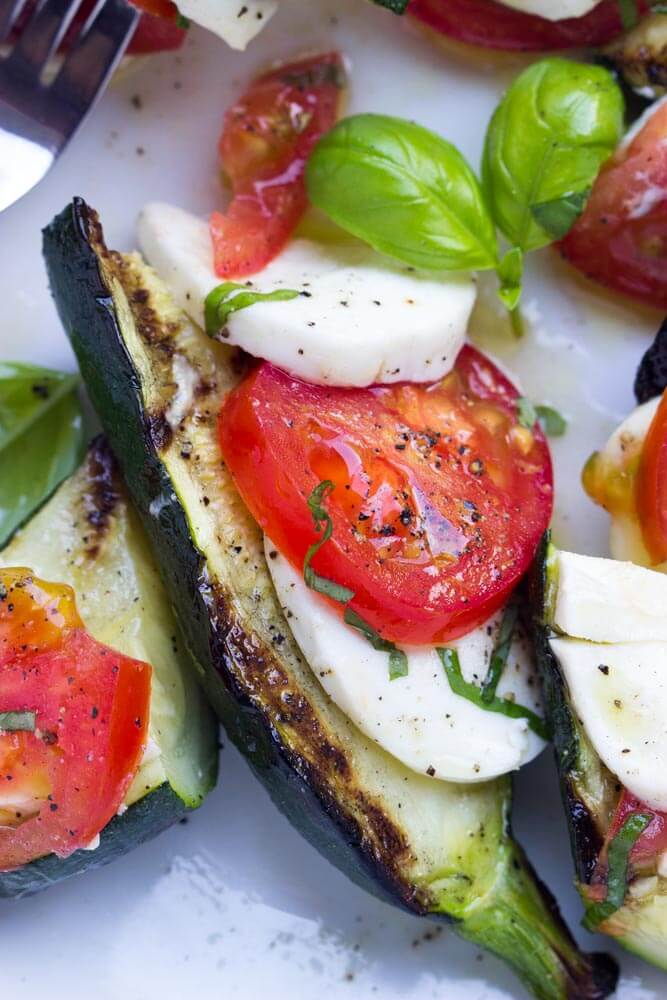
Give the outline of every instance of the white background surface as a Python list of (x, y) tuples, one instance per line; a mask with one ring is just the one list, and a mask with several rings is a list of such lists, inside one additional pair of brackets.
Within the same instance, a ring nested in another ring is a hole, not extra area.
[[(191, 819), (108, 868), (21, 902), (0, 902), (0, 977), (5, 995), (56, 1000), (181, 1000), (185, 997), (253, 999), (263, 994), (296, 1000), (381, 997), (385, 1000), (495, 1000), (526, 995), (500, 963), (445, 931), (375, 901), (348, 882), (287, 825), (233, 748), (224, 746), (220, 787)], [(73, 369), (74, 361), (49, 299), (40, 253), (40, 230), (74, 193), (99, 209), (111, 247), (130, 249), (136, 212), (147, 199), (166, 199), (203, 214), (222, 202), (215, 149), (224, 110), (248, 78), (271, 60), (314, 48), (341, 47), (351, 63), (350, 111), (383, 111), (414, 118), (454, 140), (476, 165), (487, 119), (505, 83), (525, 64), (517, 57), (476, 55), (435, 44), (397, 19), (358, 0), (283, 0), (283, 9), (247, 54), (232, 53), (213, 37), (193, 29), (185, 50), (144, 61), (117, 79), (90, 120), (42, 185), (0, 217), (0, 356)], [(606, 553), (606, 518), (583, 496), (578, 479), (582, 463), (631, 405), (631, 384), (637, 362), (662, 317), (605, 297), (576, 279), (551, 251), (544, 251), (530, 263), (526, 299), (530, 335), (517, 348), (488, 296), (477, 311), (471, 333), (477, 343), (501, 357), (534, 400), (556, 404), (572, 420), (569, 432), (555, 447), (558, 492), (557, 541), (583, 551)], [(573, 868), (549, 750), (517, 777), (516, 830), (575, 929), (582, 911), (571, 884)], [(667, 976), (622, 953), (622, 1000), (651, 1000), (667, 996)], [(577, 932), (585, 947), (608, 948), (608, 942)]]

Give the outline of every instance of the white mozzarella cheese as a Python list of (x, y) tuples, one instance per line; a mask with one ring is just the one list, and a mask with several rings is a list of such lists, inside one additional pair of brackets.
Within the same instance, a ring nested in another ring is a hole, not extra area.
[[(565, 677), (575, 711), (598, 755), (629, 791), (651, 807), (663, 811), (667, 810), (667, 769), (665, 765), (667, 746), (667, 641), (638, 641), (604, 644), (566, 638), (553, 638), (551, 644)], [(634, 639), (632, 623), (626, 618), (627, 636)], [(651, 574), (662, 580), (661, 574)], [(663, 612), (666, 626), (667, 615)]]
[[(374, 650), (365, 638), (343, 622), (323, 598), (307, 588), (301, 575), (279, 554), (269, 539), (264, 539), (267, 561), (280, 603), (286, 613), (291, 630), (306, 659), (329, 696), (359, 729), (409, 768), (441, 780), (465, 783), (484, 781), (514, 770), (537, 755), (544, 745), (523, 720), (484, 710), (452, 691), (434, 647), (406, 647), (409, 669), (407, 676), (389, 680), (387, 654)], [(540, 693), (527, 639), (517, 634), (498, 688), (499, 697), (509, 695), (517, 702), (540, 714)], [(485, 675), (502, 616), (501, 611), (481, 627), (450, 645), (458, 650), (463, 675), (467, 681), (479, 683)]]
[(233, 49), (244, 50), (249, 42), (260, 32), (274, 14), (278, 6), (277, 0), (211, 0), (177, 0), (180, 14), (218, 35)]
[[(427, 275), (385, 258), (360, 241), (341, 233), (337, 240), (318, 241), (295, 238), (277, 258), (245, 284), (264, 293), (286, 287), (301, 293), (290, 301), (260, 302), (230, 315), (225, 332), (226, 341), (271, 362), (295, 376), (316, 384), (355, 386), (402, 381), (433, 382), (450, 372), (462, 345), (477, 292), (471, 275)], [(179, 305), (199, 326), (204, 324), (204, 299), (220, 281), (213, 272), (211, 243), (207, 223), (169, 204), (149, 204), (140, 215), (137, 236), (144, 255), (170, 287)]]
[(502, 0), (502, 3), (506, 6), (524, 13), (536, 15), (551, 21), (556, 21), (564, 19), (581, 17), (589, 13), (599, 4), (601, 0)]

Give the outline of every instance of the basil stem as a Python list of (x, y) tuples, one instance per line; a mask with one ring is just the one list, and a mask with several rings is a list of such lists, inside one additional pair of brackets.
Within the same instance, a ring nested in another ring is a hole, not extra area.
[(229, 281), (216, 286), (207, 296), (204, 303), (205, 325), (206, 332), (211, 336), (216, 336), (226, 325), (228, 318), (232, 313), (249, 307), (259, 302), (282, 301), (289, 301), (299, 296), (301, 292), (291, 289), (279, 289), (269, 292), (262, 292), (249, 289), (246, 285), (235, 282)]
[(470, 701), (481, 709), (502, 714), (512, 718), (523, 718), (527, 720), (529, 728), (544, 740), (548, 740), (549, 736), (548, 728), (544, 720), (531, 710), (508, 700), (494, 696), (492, 700), (488, 702), (484, 701), (481, 689), (473, 683), (467, 682), (463, 677), (457, 651), (450, 648), (436, 648), (451, 688), (454, 693)]
[(627, 888), (629, 859), (631, 851), (638, 839), (653, 819), (652, 815), (644, 813), (633, 813), (625, 821), (609, 845), (608, 852), (607, 892), (605, 901), (588, 905), (582, 924), (586, 929), (593, 931), (623, 905)]
[(491, 654), (488, 670), (481, 687), (481, 693), (482, 701), (487, 705), (492, 702), (496, 695), (497, 687), (507, 662), (519, 615), (519, 609), (516, 602), (512, 601), (505, 607), (497, 639)]
[(407, 656), (404, 651), (397, 648), (393, 642), (384, 639), (366, 622), (355, 612), (351, 608), (347, 607), (344, 614), (344, 619), (347, 624), (361, 632), (375, 650), (389, 653), (389, 674), (390, 680), (408, 675), (408, 663)]
[(36, 727), (36, 713), (33, 711), (8, 711), (6, 712), (0, 712), (0, 732), (34, 732)]
[(330, 480), (325, 480), (315, 487), (307, 501), (313, 520), (316, 532), (321, 533), (320, 538), (310, 546), (304, 559), (303, 570), (304, 581), (308, 587), (344, 605), (354, 597), (354, 592), (348, 588), (318, 574), (311, 566), (312, 559), (323, 545), (331, 538), (333, 530), (333, 522), (323, 503), (331, 494), (336, 487)]

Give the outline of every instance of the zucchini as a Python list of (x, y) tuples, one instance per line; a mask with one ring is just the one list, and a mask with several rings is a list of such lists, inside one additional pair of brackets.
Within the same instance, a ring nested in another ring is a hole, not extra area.
[(77, 851), (64, 860), (52, 854), (11, 872), (0, 872), (0, 898), (29, 895), (68, 876), (106, 864), (162, 831), (200, 804), (215, 784), (217, 773), (217, 728), (213, 715), (200, 692), (136, 513), (130, 506), (108, 445), (102, 437), (92, 443), (82, 466), (54, 495), (0, 553), (0, 566), (27, 566), (42, 578), (71, 585), (76, 591), (78, 610), (93, 637), (130, 656), (150, 662), (153, 667), (150, 732), (151, 745), (125, 799), (126, 810), (102, 831), (97, 849)]
[(176, 308), (165, 286), (136, 254), (123, 255), (107, 250), (96, 214), (78, 198), (44, 231), (44, 252), (55, 302), (90, 392), (142, 518), (189, 648), (201, 668), (208, 695), (230, 735), (287, 817), (330, 860), (371, 893), (413, 912), (451, 921), (459, 934), (505, 958), (537, 998), (604, 998), (614, 987), (618, 971), (607, 955), (581, 955), (547, 892), (510, 834), (510, 777), (479, 785), (453, 785), (411, 772), (363, 736), (328, 698), (301, 655), (277, 601), (264, 558), (261, 533), (237, 493), (222, 460), (215, 429), (221, 400), (245, 369), (243, 355), (209, 339)]

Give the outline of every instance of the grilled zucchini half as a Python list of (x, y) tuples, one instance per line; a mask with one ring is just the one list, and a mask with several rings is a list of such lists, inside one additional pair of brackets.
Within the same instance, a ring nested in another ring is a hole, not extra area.
[(96, 214), (78, 198), (44, 232), (44, 252), (56, 305), (78, 357), (82, 373), (144, 523), (190, 650), (201, 667), (207, 692), (227, 730), (287, 817), (327, 858), (373, 894), (416, 913), (452, 920), (458, 933), (506, 959), (537, 998), (604, 997), (615, 987), (616, 967), (605, 955), (581, 955), (550, 897), (510, 834), (511, 781), (506, 778), (479, 785), (454, 785), (413, 773), (368, 740), (328, 698), (294, 641), (274, 591), (264, 557), (261, 532), (238, 495), (220, 454), (216, 427), (221, 400), (243, 373), (244, 359), (226, 346), (211, 341), (176, 308), (166, 287), (136, 254), (123, 255), (107, 250)]
[(66, 482), (0, 553), (0, 566), (26, 566), (44, 579), (74, 587), (78, 608), (86, 627), (95, 638), (125, 654), (149, 662), (153, 668), (149, 748), (125, 799), (126, 810), (101, 831), (99, 846), (92, 850), (79, 850), (63, 860), (52, 854), (15, 870), (0, 873), (0, 897), (18, 897), (32, 894), (66, 877), (106, 864), (161, 832), (203, 801), (215, 784), (217, 775), (217, 722), (202, 695), (136, 512), (132, 509), (108, 446), (102, 437), (92, 443), (82, 467)]

